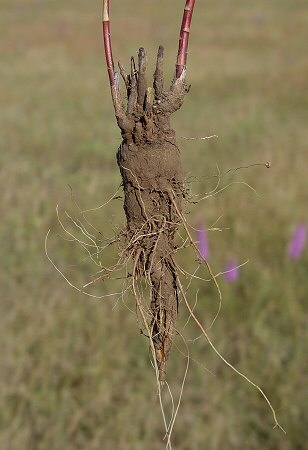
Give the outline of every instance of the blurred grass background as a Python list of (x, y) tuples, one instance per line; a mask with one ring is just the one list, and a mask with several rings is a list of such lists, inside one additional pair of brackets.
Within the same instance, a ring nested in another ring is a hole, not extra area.
[[(0, 450), (162, 449), (163, 431), (153, 372), (148, 361), (148, 343), (140, 334), (135, 315), (113, 299), (92, 300), (71, 289), (49, 264), (44, 253), (44, 237), (51, 227), (49, 252), (61, 269), (74, 264), (67, 272), (79, 284), (95, 270), (78, 248), (57, 236), (56, 204), (76, 214), (68, 186), (83, 209), (98, 206), (110, 198), (121, 183), (114, 156), (121, 139), (115, 123), (102, 50), (100, 1), (60, 0), (0, 0), (1, 41), (0, 96), (2, 105), (0, 113), (1, 267), (0, 440)], [(272, 162), (271, 170), (259, 167), (233, 172), (222, 179), (222, 187), (233, 181), (249, 183), (259, 195), (239, 183), (189, 209), (189, 223), (209, 227), (222, 215), (219, 225), (224, 232), (209, 232), (212, 265), (215, 272), (223, 271), (228, 258), (236, 258), (240, 263), (249, 259), (237, 283), (229, 284), (222, 279), (223, 309), (210, 334), (215, 344), (230, 362), (261, 386), (270, 398), (287, 435), (272, 429), (273, 422), (269, 409), (259, 393), (225, 366), (202, 339), (190, 345), (192, 357), (214, 373), (215, 377), (192, 361), (174, 433), (174, 448), (181, 450), (233, 450), (238, 449), (297, 450), (307, 448), (307, 292), (307, 250), (297, 263), (289, 259), (287, 250), (291, 236), (299, 223), (307, 223), (307, 140), (307, 91), (308, 85), (307, 38), (308, 12), (305, 0), (222, 0), (197, 3), (190, 46), (188, 78), (193, 88), (173, 122), (179, 136), (203, 136), (216, 133), (220, 139), (208, 141), (180, 141), (186, 176), (195, 175), (199, 181), (191, 186), (194, 193), (210, 190), (216, 184), (211, 175), (248, 164)], [(177, 48), (183, 1), (117, 0), (112, 7), (114, 53), (126, 65), (141, 44), (147, 50), (152, 72), (157, 48), (162, 42), (166, 50), (166, 76), (171, 79)], [(125, 224), (121, 202), (117, 199), (87, 218), (107, 237)], [(200, 289), (196, 312), (205, 324), (210, 324), (217, 308), (217, 293), (208, 283), (194, 283), (190, 301), (194, 303), (194, 289)], [(169, 382), (177, 396), (186, 360), (174, 347), (169, 368)], [(190, 270), (194, 263), (192, 253), (180, 254), (178, 261)], [(116, 282), (96, 286), (99, 295), (117, 290)], [(198, 330), (191, 322), (184, 332), (187, 340), (198, 336)], [(180, 305), (180, 324), (187, 320), (184, 304)], [(104, 263), (111, 263), (115, 255), (109, 251), (104, 254)], [(126, 301), (133, 310), (133, 298)]]

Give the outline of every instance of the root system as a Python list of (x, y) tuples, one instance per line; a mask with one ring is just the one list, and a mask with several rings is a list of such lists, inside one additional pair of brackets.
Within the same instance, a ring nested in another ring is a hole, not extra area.
[(154, 344), (157, 363), (159, 368), (159, 378), (162, 383), (166, 377), (166, 366), (175, 333), (175, 327), (178, 311), (178, 291), (176, 269), (173, 257), (175, 249), (174, 237), (181, 220), (180, 214), (185, 193), (184, 180), (179, 149), (176, 143), (175, 133), (170, 124), (170, 116), (182, 105), (185, 95), (188, 90), (184, 80), (185, 76), (175, 79), (169, 91), (163, 90), (163, 48), (159, 47), (153, 88), (147, 86), (146, 73), (147, 59), (143, 47), (139, 50), (137, 70), (133, 57), (131, 61), (131, 72), (128, 76), (120, 64), (121, 73), (125, 83), (127, 95), (126, 107), (117, 89), (114, 99), (117, 121), (121, 131), (123, 140), (117, 154), (117, 159), (122, 177), (125, 197), (124, 206), (127, 221), (126, 240), (130, 243), (127, 249), (129, 254), (138, 255), (135, 275), (146, 279), (150, 286), (150, 301), (152, 316), (150, 327)]

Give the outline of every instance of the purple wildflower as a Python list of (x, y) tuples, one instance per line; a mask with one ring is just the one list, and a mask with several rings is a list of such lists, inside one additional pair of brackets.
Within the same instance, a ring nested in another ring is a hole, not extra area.
[(289, 255), (292, 259), (296, 261), (296, 260), (300, 259), (301, 256), (306, 244), (307, 236), (307, 228), (305, 224), (302, 224), (297, 227), (290, 244), (289, 251)]
[(208, 260), (210, 256), (209, 246), (208, 237), (207, 231), (203, 228), (199, 228), (198, 232), (199, 250), (202, 257), (206, 260)]
[(228, 261), (226, 266), (225, 277), (226, 281), (231, 282), (231, 283), (237, 281), (239, 277), (239, 268), (236, 260), (234, 259)]

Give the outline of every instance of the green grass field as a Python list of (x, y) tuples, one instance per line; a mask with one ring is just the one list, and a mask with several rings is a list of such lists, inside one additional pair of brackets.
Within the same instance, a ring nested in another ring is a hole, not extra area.
[[(158, 450), (166, 447), (153, 370), (150, 366), (147, 341), (140, 333), (131, 296), (116, 303), (116, 298), (90, 299), (72, 289), (47, 261), (44, 248), (45, 233), (51, 228), (47, 247), (51, 258), (79, 286), (96, 271), (79, 246), (65, 240), (57, 222), (56, 204), (66, 225), (65, 209), (74, 217), (79, 213), (70, 192), (83, 210), (99, 206), (112, 196), (121, 182), (114, 155), (121, 139), (114, 119), (101, 42), (101, 1), (17, 0), (0, 1), (1, 51), (0, 115), (1, 259), (0, 446), (1, 450)], [(187, 178), (195, 176), (191, 188), (193, 193), (210, 191), (216, 186), (218, 169), (222, 175), (230, 169), (271, 161), (271, 169), (260, 166), (230, 172), (221, 178), (220, 188), (236, 182), (198, 205), (186, 205), (190, 225), (210, 227), (216, 220), (223, 231), (209, 231), (213, 272), (222, 272), (229, 257), (241, 263), (249, 259), (236, 283), (231, 284), (219, 277), (223, 298), (222, 312), (209, 333), (216, 347), (234, 365), (260, 386), (268, 396), (287, 435), (276, 429), (268, 406), (257, 390), (229, 369), (215, 354), (204, 339), (191, 342), (200, 332), (191, 320), (183, 333), (189, 345), (192, 359), (173, 435), (174, 450), (306, 450), (308, 431), (307, 337), (308, 251), (296, 263), (288, 257), (288, 244), (298, 224), (307, 222), (308, 189), (307, 174), (308, 7), (305, 0), (225, 0), (197, 2), (191, 37), (188, 73), (191, 91), (173, 123), (179, 138)], [(112, 8), (114, 53), (126, 65), (141, 44), (147, 49), (152, 72), (156, 49), (160, 43), (166, 47), (166, 74), (171, 79), (176, 55), (182, 10), (178, 0), (117, 0)], [(121, 200), (115, 199), (96, 212), (88, 213), (87, 218), (104, 236), (111, 236), (125, 224)], [(218, 307), (218, 295), (211, 283), (193, 282), (189, 301), (194, 303), (196, 289), (200, 289), (195, 312), (207, 327), (211, 322)], [(170, 358), (168, 380), (176, 398), (179, 393), (185, 366), (185, 348), (179, 338)], [(119, 281), (96, 284), (94, 293), (101, 295), (115, 292), (122, 286)], [(178, 255), (178, 262), (191, 272), (196, 265), (190, 249)], [(116, 255), (117, 248), (103, 253), (103, 264), (111, 264)], [(212, 135), (217, 134), (219, 139), (188, 141), (180, 138)], [(181, 302), (179, 328), (185, 324), (188, 314)]]

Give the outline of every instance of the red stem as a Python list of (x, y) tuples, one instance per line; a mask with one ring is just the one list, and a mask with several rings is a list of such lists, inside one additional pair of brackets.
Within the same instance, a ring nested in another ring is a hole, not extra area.
[(110, 31), (110, 0), (103, 0), (103, 33), (105, 53), (108, 73), (111, 87), (114, 85), (114, 62), (113, 57), (111, 40)]
[(186, 4), (185, 8), (180, 32), (179, 47), (176, 65), (176, 79), (180, 78), (183, 71), (186, 66), (187, 57), (188, 53), (188, 46), (192, 17), (196, 0), (186, 0)]

